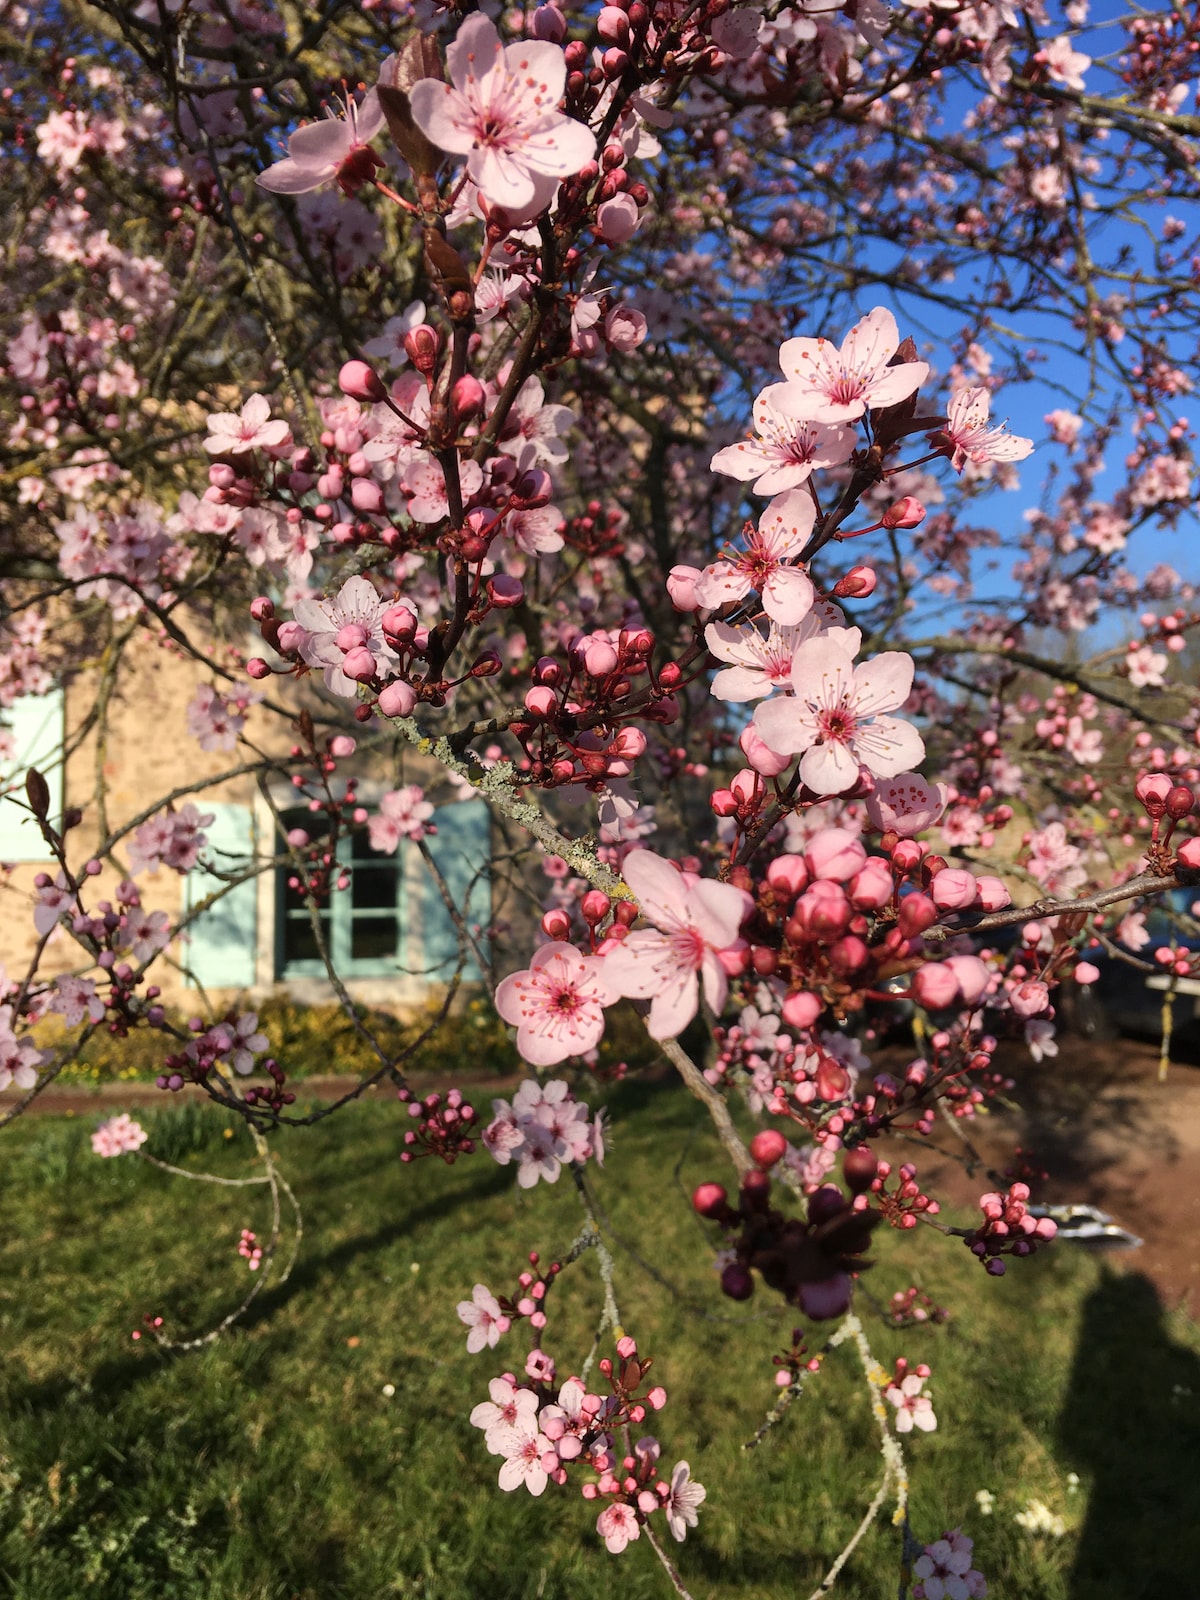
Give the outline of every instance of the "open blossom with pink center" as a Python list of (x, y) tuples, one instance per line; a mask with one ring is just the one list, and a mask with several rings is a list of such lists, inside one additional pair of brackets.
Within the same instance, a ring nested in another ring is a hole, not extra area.
[(793, 491), (776, 497), (768, 506), (756, 529), (747, 523), (745, 551), (737, 551), (705, 568), (695, 582), (696, 603), (712, 610), (743, 599), (754, 590), (760, 593), (764, 610), (773, 621), (787, 625), (799, 623), (814, 604), (815, 590), (805, 569), (787, 563), (801, 552), (814, 526), (815, 512), (811, 498), (803, 492)]
[(494, 1348), (502, 1334), (508, 1331), (511, 1324), (510, 1319), (502, 1313), (499, 1303), (484, 1284), (475, 1284), (471, 1300), (458, 1303), (456, 1308), (459, 1318), (468, 1328), (467, 1349), (469, 1353), (477, 1353), (486, 1348)]
[(464, 21), (446, 55), (451, 84), (427, 77), (413, 84), (409, 96), (413, 117), (422, 132), (442, 150), (467, 157), (467, 172), (487, 202), (517, 213), (540, 210), (551, 201), (559, 178), (578, 172), (595, 153), (595, 137), (585, 125), (564, 115), (558, 108), (565, 88), (566, 66), (563, 50), (551, 42), (528, 40), (504, 46), (492, 21), (478, 12)]
[(20, 1090), (32, 1089), (37, 1082), (38, 1074), (37, 1069), (43, 1060), (42, 1052), (26, 1040), (17, 1038), (13, 1025), (13, 1006), (4, 1004), (0, 1009), (0, 1092), (14, 1084)]
[(484, 1145), (500, 1166), (518, 1162), (518, 1184), (524, 1188), (534, 1187), (539, 1179), (556, 1182), (564, 1162), (582, 1162), (593, 1156), (603, 1163), (603, 1129), (599, 1118), (590, 1124), (588, 1105), (574, 1098), (566, 1081), (553, 1080), (543, 1085), (528, 1079), (518, 1089), (511, 1104), (501, 1099), (493, 1100), (493, 1120), (481, 1135)]
[(485, 1444), (491, 1454), (507, 1455), (514, 1440), (522, 1436), (535, 1421), (538, 1410), (538, 1397), (531, 1389), (517, 1387), (511, 1375), (492, 1380), (488, 1385), (490, 1400), (476, 1405), (468, 1418), (472, 1425), (485, 1430)]
[(1155, 651), (1150, 645), (1144, 645), (1131, 647), (1125, 661), (1130, 683), (1136, 687), (1162, 687), (1165, 682), (1165, 672), (1168, 665), (1168, 656), (1164, 653)]
[(193, 803), (187, 802), (178, 811), (168, 810), (142, 824), (136, 831), (129, 849), (130, 867), (133, 874), (167, 865), (182, 873), (189, 871), (194, 867), (206, 842), (205, 828), (213, 823), (215, 814), (201, 814)]
[(664, 1505), (669, 1528), (675, 1540), (682, 1542), (686, 1537), (687, 1528), (697, 1526), (699, 1506), (706, 1500), (706, 1489), (700, 1484), (691, 1480), (689, 1462), (681, 1461), (674, 1468), (670, 1482), (670, 1494)]
[(891, 1384), (885, 1392), (885, 1397), (896, 1409), (895, 1427), (898, 1433), (910, 1432), (914, 1427), (921, 1431), (929, 1432), (936, 1430), (937, 1422), (930, 1397), (922, 1393), (925, 1379), (915, 1373), (910, 1373), (898, 1384)]
[(364, 649), (374, 658), (376, 673), (388, 677), (395, 669), (396, 655), (383, 636), (382, 619), (392, 605), (407, 605), (416, 616), (416, 604), (401, 598), (393, 602), (383, 600), (367, 578), (356, 575), (347, 580), (336, 595), (322, 600), (300, 600), (294, 607), (294, 618), (305, 631), (305, 637), (297, 646), (301, 658), (310, 666), (323, 668), (326, 688), (345, 698), (354, 698), (357, 684), (341, 668), (351, 650)]
[(989, 426), (990, 394), (985, 387), (963, 389), (951, 399), (947, 407), (946, 427), (931, 436), (931, 441), (945, 450), (955, 471), (961, 473), (968, 463), (980, 468), (990, 462), (1015, 462), (1027, 458), (1034, 450), (1034, 440), (1010, 434), (1004, 426)]
[(775, 696), (755, 710), (754, 725), (768, 747), (782, 756), (803, 753), (799, 768), (802, 781), (816, 795), (836, 795), (853, 788), (863, 767), (874, 777), (888, 778), (912, 769), (924, 758), (924, 741), (911, 725), (887, 714), (904, 704), (912, 688), (913, 658), (901, 652), (886, 652), (855, 667), (852, 654), (841, 640), (827, 633), (800, 646), (792, 662), (792, 696)]
[(78, 1026), (86, 1016), (91, 1022), (98, 1022), (104, 1019), (106, 1009), (104, 1001), (95, 993), (95, 979), (65, 975), (55, 979), (54, 992), (48, 1003), (48, 1009), (63, 1016), (68, 1027)]
[(527, 466), (539, 461), (553, 466), (568, 460), (569, 449), (562, 437), (576, 422), (576, 413), (565, 405), (546, 403), (544, 387), (538, 379), (530, 377), (522, 386), (513, 405), (499, 448), (505, 454), (520, 458), (521, 464)]
[(150, 961), (152, 957), (167, 946), (171, 940), (170, 920), (167, 912), (162, 910), (149, 912), (138, 906), (129, 910), (116, 940), (120, 948), (130, 950), (137, 962), (142, 963)]
[(882, 831), (892, 831), (904, 838), (913, 838), (937, 824), (945, 809), (948, 793), (946, 785), (939, 783), (931, 784), (916, 773), (904, 772), (878, 782), (866, 802), (867, 812), (873, 825)]
[(1071, 89), (1082, 92), (1085, 88), (1084, 74), (1094, 59), (1082, 52), (1075, 51), (1068, 36), (1061, 35), (1038, 51), (1036, 59), (1045, 66), (1051, 78)]
[(504, 1454), (506, 1458), (499, 1472), (499, 1486), (508, 1493), (524, 1485), (534, 1497), (542, 1494), (548, 1481), (548, 1473), (542, 1459), (554, 1453), (553, 1442), (540, 1431), (536, 1422), (523, 1412), (518, 1418), (505, 1442)]
[(215, 456), (243, 454), (257, 448), (274, 449), (283, 445), (290, 435), (289, 423), (280, 419), (270, 420), (270, 403), (264, 395), (252, 395), (243, 405), (239, 413), (217, 413), (207, 415), (209, 434), (204, 443), (207, 451)]
[(798, 624), (784, 625), (771, 621), (766, 637), (752, 624), (733, 625), (721, 622), (710, 623), (705, 630), (705, 639), (711, 654), (731, 665), (715, 674), (710, 692), (722, 701), (739, 703), (767, 696), (776, 688), (790, 687), (792, 659), (799, 644), (844, 621), (843, 613), (829, 602), (817, 601), (810, 612)]
[(37, 890), (38, 901), (34, 909), (33, 918), (37, 934), (43, 938), (56, 927), (63, 914), (71, 910), (75, 903), (75, 896), (69, 887), (65, 874), (60, 869), (53, 882)]
[(251, 685), (239, 687), (235, 694), (224, 695), (212, 684), (200, 684), (187, 707), (186, 715), (188, 732), (197, 739), (202, 750), (232, 751), (236, 746), (238, 737), (246, 725), (246, 709), (263, 698), (263, 691)]
[[(789, 383), (770, 385), (756, 399), (753, 412), (756, 435), (720, 450), (711, 458), (710, 469), (744, 482), (754, 477), (754, 492), (773, 495), (801, 487), (815, 469), (840, 465), (849, 459), (856, 439), (854, 428), (825, 424), (805, 414), (806, 391)], [(799, 412), (792, 405), (793, 396), (799, 401)]]
[(972, 1567), (973, 1541), (960, 1530), (956, 1529), (944, 1534), (942, 1538), (925, 1546), (923, 1554), (913, 1564), (913, 1576), (917, 1580), (913, 1592), (914, 1600), (984, 1600), (987, 1594), (987, 1584), (981, 1572)]
[(385, 794), (380, 801), (380, 814), (369, 819), (368, 829), (371, 849), (394, 854), (403, 838), (421, 840), (430, 830), (427, 825), (434, 812), (434, 806), (424, 798), (424, 790), (418, 785), (413, 784)]
[(646, 1027), (654, 1039), (676, 1038), (696, 1014), (701, 981), (709, 1007), (719, 1016), (728, 994), (728, 980), (717, 954), (737, 944), (740, 925), (753, 908), (753, 898), (735, 886), (680, 873), (670, 862), (648, 850), (638, 849), (627, 855), (621, 871), (653, 929), (636, 929), (621, 942), (606, 949), (604, 956), (605, 976), (615, 994), (652, 1000)]
[(496, 988), (495, 1005), (502, 1019), (517, 1027), (517, 1048), (522, 1057), (536, 1067), (553, 1065), (595, 1048), (604, 1033), (604, 1009), (619, 997), (610, 989), (606, 965), (598, 958), (584, 955), (567, 943), (551, 943), (536, 951), (529, 968), (510, 975)]
[(603, 1538), (610, 1553), (621, 1553), (627, 1545), (640, 1537), (640, 1525), (634, 1508), (626, 1503), (618, 1501), (607, 1506), (597, 1519), (597, 1532)]
[(284, 194), (307, 193), (335, 180), (349, 194), (371, 177), (376, 167), (382, 165), (367, 147), (383, 128), (384, 118), (377, 92), (372, 88), (359, 103), (348, 97), (340, 107), (327, 108), (326, 117), (301, 127), (288, 138), (288, 156), (257, 175), (256, 184), (272, 192)]
[(788, 402), (793, 415), (806, 415), (828, 424), (851, 422), (862, 416), (868, 408), (888, 407), (909, 398), (929, 375), (928, 363), (918, 361), (889, 365), (901, 342), (893, 313), (878, 307), (855, 325), (838, 349), (824, 338), (797, 337), (785, 342), (780, 349), (780, 366), (793, 391)]
[(101, 1123), (91, 1136), (91, 1146), (94, 1153), (102, 1157), (109, 1158), (137, 1150), (148, 1138), (148, 1133), (127, 1114), (120, 1114)]

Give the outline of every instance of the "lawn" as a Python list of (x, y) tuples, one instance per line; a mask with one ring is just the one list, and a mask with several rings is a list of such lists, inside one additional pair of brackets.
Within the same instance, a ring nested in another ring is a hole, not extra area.
[[(527, 1342), (518, 1329), (493, 1353), (469, 1357), (454, 1307), (477, 1280), (509, 1292), (528, 1249), (561, 1255), (581, 1227), (579, 1204), (569, 1180), (525, 1194), (483, 1153), (448, 1169), (430, 1160), (405, 1169), (396, 1159), (402, 1118), (382, 1097), (312, 1128), (272, 1136), (304, 1211), (305, 1238), (290, 1282), (264, 1292), (238, 1329), (197, 1354), (167, 1355), (129, 1336), (149, 1311), (180, 1335), (214, 1322), (250, 1282), (235, 1246), (243, 1226), (266, 1232), (261, 1194), (178, 1181), (130, 1156), (103, 1162), (89, 1153), (87, 1119), (31, 1116), (4, 1134), (0, 1203), (5, 1222), (0, 1299), (0, 1594), (36, 1600), (362, 1600), (398, 1596), (437, 1600), (666, 1600), (671, 1591), (644, 1540), (612, 1558), (594, 1535), (595, 1510), (572, 1488), (506, 1495), (468, 1413), (497, 1371), (521, 1365)], [(1061, 1245), (990, 1280), (960, 1245), (924, 1233), (882, 1237), (865, 1284), (879, 1300), (915, 1281), (953, 1314), (945, 1326), (892, 1331), (859, 1299), (876, 1355), (929, 1361), (940, 1430), (909, 1445), (914, 1525), (924, 1539), (965, 1524), (993, 1596), (1011, 1600), (1171, 1600), (1193, 1592), (1200, 1565), (1200, 1337), (1180, 1316), (1164, 1316), (1146, 1280)], [(682, 1093), (629, 1083), (609, 1095), (616, 1133), (597, 1191), (615, 1234), (619, 1310), (670, 1396), (655, 1425), (668, 1464), (685, 1457), (710, 1494), (678, 1565), (696, 1600), (804, 1600), (858, 1521), (880, 1475), (873, 1423), (853, 1350), (844, 1346), (757, 1451), (740, 1449), (775, 1398), (770, 1357), (787, 1342), (793, 1318), (762, 1291), (743, 1307), (718, 1297), (706, 1238), (682, 1198), (694, 1182), (723, 1170)], [(151, 1151), (189, 1167), (233, 1175), (252, 1171), (250, 1138), (220, 1113), (172, 1107), (148, 1117)], [(587, 1350), (601, 1295), (592, 1252), (565, 1274), (552, 1299), (547, 1345), (565, 1374)], [(885, 1514), (852, 1559), (839, 1592), (863, 1600), (897, 1593), (897, 1538)], [(1013, 1520), (1036, 1497), (1066, 1521), (1065, 1534), (1027, 1532)], [(975, 1504), (980, 1488), (996, 1495), (990, 1517)]]

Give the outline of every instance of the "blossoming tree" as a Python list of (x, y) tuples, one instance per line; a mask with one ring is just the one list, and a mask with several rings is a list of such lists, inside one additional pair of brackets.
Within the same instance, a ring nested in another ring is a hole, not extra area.
[[(492, 1359), (471, 1416), (508, 1492), (578, 1489), (613, 1555), (644, 1537), (680, 1595), (687, 1580), (666, 1547), (695, 1528), (707, 1491), (642, 1428), (669, 1398), (616, 1311), (612, 1261), (592, 1198), (607, 1132), (583, 1091), (616, 1007), (636, 1015), (718, 1132), (728, 1166), (695, 1191), (727, 1297), (775, 1296), (860, 1359), (881, 1435), (881, 1489), (821, 1593), (890, 1498), (904, 1580), (931, 1600), (985, 1593), (965, 1535), (909, 1527), (902, 1437), (937, 1425), (923, 1367), (879, 1368), (853, 1299), (873, 1231), (924, 1226), (932, 1249), (957, 1233), (993, 1275), (1054, 1236), (1020, 1180), (982, 1195), (975, 1229), (946, 1228), (912, 1161), (896, 1168), (878, 1149), (896, 1132), (933, 1142), (940, 1112), (964, 1128), (993, 1090), (1001, 1038), (1050, 1055), (1062, 997), (1099, 978), (1099, 952), (1178, 981), (1194, 972), (1187, 949), (1151, 940), (1142, 911), (1159, 893), (1197, 880), (1200, 698), (1177, 669), (1197, 620), (1192, 586), (1160, 558), (1162, 537), (1191, 523), (1194, 480), (1186, 400), (1195, 372), (1198, 27), (1185, 7), (1089, 22), (1088, 3), (756, 5), (709, 0), (464, 9), (427, 0), (363, 0), (330, 9), (279, 0), (102, 0), (73, 6), (3, 2), (6, 249), (0, 706), (91, 673), (96, 693), (58, 752), (20, 769), (13, 793), (52, 864), (19, 903), (35, 953), (0, 982), (0, 1122), (21, 1114), (98, 1028), (161, 1035), (164, 1093), (192, 1083), (251, 1124), (280, 1216), (270, 1129), (303, 1118), (248, 1006), (179, 1022), (161, 1002), (155, 964), (185, 957), (188, 919), (144, 906), (142, 874), (217, 866), (210, 906), (258, 872), (289, 871), (329, 980), (348, 1006), (324, 912), (353, 883), (336, 843), (364, 830), (377, 852), (411, 841), (454, 923), (460, 952), (440, 1023), (473, 960), (530, 1075), (486, 1120), (458, 1089), (417, 1097), (380, 1041), (378, 1070), (408, 1107), (397, 1156), (495, 1159), (525, 1187), (570, 1175), (586, 1224), (571, 1258), (518, 1270), (512, 1295), (479, 1282), (457, 1308), (471, 1352)], [(172, 772), (135, 813), (117, 817), (102, 757), (93, 790), (54, 810), (47, 774), (107, 726), (123, 682), (156, 651), (200, 662), (205, 678), (183, 715), (195, 740), (262, 784), (277, 834), (244, 871), (220, 873), (202, 782)], [(438, 784), (485, 800), (504, 843), (491, 919), (473, 918), (430, 852)], [(558, 1277), (590, 1248), (602, 1263), (601, 1360), (547, 1350), (547, 1305)], [(406, 750), (445, 775), (358, 801), (363, 757), (394, 769)], [(897, 1005), (917, 1019), (916, 1045), (898, 1072), (871, 1059)], [(820, 1367), (796, 1338), (768, 1426)], [(149, 1155), (127, 1117), (96, 1135), (98, 1156)], [(246, 1232), (242, 1249), (262, 1287), (275, 1249)], [(275, 780), (322, 820), (311, 830), (288, 822)], [(41, 1024), (56, 1013), (67, 1035), (48, 1049)]]

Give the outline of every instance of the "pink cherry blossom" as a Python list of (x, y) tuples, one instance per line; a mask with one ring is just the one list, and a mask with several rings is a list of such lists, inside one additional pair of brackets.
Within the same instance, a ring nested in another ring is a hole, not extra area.
[(64, 874), (60, 869), (53, 883), (48, 883), (37, 891), (38, 899), (33, 918), (37, 934), (43, 938), (56, 927), (62, 915), (73, 907), (76, 900)]
[(369, 178), (379, 163), (367, 147), (382, 129), (384, 118), (377, 92), (372, 88), (359, 103), (348, 97), (341, 107), (344, 116), (335, 108), (328, 108), (324, 119), (298, 128), (288, 139), (288, 157), (274, 164), (258, 175), (256, 181), (259, 186), (275, 193), (300, 194), (317, 189), (335, 180), (349, 193)]
[(104, 1019), (106, 1009), (104, 1001), (95, 993), (95, 979), (63, 975), (55, 980), (54, 992), (48, 1004), (48, 1009), (63, 1016), (68, 1027), (78, 1026), (86, 1015), (93, 1023)]
[(948, 791), (945, 784), (931, 784), (914, 772), (904, 772), (878, 783), (867, 799), (867, 811), (873, 825), (881, 831), (892, 831), (904, 838), (913, 838), (937, 824), (945, 809)]
[(597, 1520), (597, 1531), (603, 1539), (610, 1553), (621, 1553), (627, 1545), (640, 1537), (640, 1525), (633, 1507), (623, 1502), (617, 1501), (604, 1508)]
[(885, 1392), (885, 1397), (896, 1409), (895, 1427), (897, 1432), (904, 1433), (910, 1432), (914, 1427), (921, 1431), (929, 1432), (936, 1430), (937, 1422), (930, 1398), (922, 1393), (925, 1378), (910, 1372), (899, 1385), (891, 1384)]
[(91, 1147), (94, 1153), (102, 1157), (109, 1158), (137, 1150), (149, 1137), (147, 1132), (127, 1114), (121, 1114), (107, 1120), (99, 1125), (91, 1136)]
[(785, 625), (799, 623), (814, 604), (815, 590), (804, 568), (786, 564), (801, 551), (813, 528), (816, 513), (810, 496), (797, 490), (776, 497), (768, 506), (756, 529), (747, 524), (747, 548), (706, 567), (695, 582), (695, 596), (700, 605), (712, 610), (743, 599), (755, 589), (761, 594), (763, 607), (770, 619)]
[(558, 108), (565, 87), (566, 65), (562, 48), (549, 42), (529, 40), (503, 46), (493, 22), (478, 12), (464, 21), (446, 55), (452, 84), (429, 78), (419, 80), (410, 91), (411, 114), (423, 133), (442, 150), (467, 157), (467, 172), (488, 202), (514, 212), (542, 209), (553, 197), (557, 179), (577, 172), (594, 154), (595, 137), (585, 125), (565, 116)]
[(488, 1387), (490, 1400), (474, 1406), (469, 1418), (471, 1425), (485, 1430), (485, 1445), (491, 1454), (508, 1455), (510, 1443), (526, 1431), (526, 1425), (532, 1425), (538, 1413), (538, 1398), (532, 1390), (516, 1386), (509, 1376), (491, 1380)]
[[(827, 425), (805, 414), (806, 392), (798, 385), (787, 383), (768, 386), (756, 399), (753, 412), (756, 436), (719, 450), (711, 459), (711, 470), (745, 481), (755, 477), (754, 492), (773, 495), (801, 487), (815, 469), (836, 466), (848, 460), (855, 444), (855, 431), (848, 427)], [(799, 403), (799, 410), (793, 409), (793, 400)]]
[(741, 922), (753, 907), (751, 896), (734, 886), (679, 873), (668, 861), (648, 850), (636, 849), (627, 856), (621, 870), (643, 913), (655, 928), (636, 930), (604, 953), (605, 977), (616, 994), (652, 1000), (647, 1025), (652, 1038), (676, 1038), (696, 1014), (701, 980), (708, 1005), (719, 1015), (727, 997), (728, 980), (716, 953), (734, 946)]
[(913, 659), (902, 652), (886, 652), (856, 667), (846, 645), (829, 633), (799, 646), (792, 665), (793, 696), (776, 696), (757, 708), (753, 719), (760, 735), (771, 749), (787, 755), (803, 753), (799, 773), (804, 784), (817, 795), (842, 794), (858, 781), (861, 766), (875, 777), (892, 777), (917, 765), (924, 755), (924, 741), (911, 725), (886, 714), (904, 704), (912, 687)]
[(18, 1040), (13, 1029), (13, 1006), (4, 1004), (0, 1009), (0, 1091), (4, 1091), (14, 1084), (21, 1090), (32, 1089), (37, 1082), (38, 1074), (37, 1069), (43, 1058), (42, 1052), (25, 1040)]
[(508, 1331), (511, 1324), (510, 1319), (502, 1313), (499, 1303), (484, 1284), (475, 1284), (472, 1293), (472, 1300), (458, 1303), (456, 1308), (459, 1318), (468, 1328), (467, 1349), (470, 1354), (478, 1353), (485, 1348), (494, 1348), (502, 1334)]
[(973, 1540), (956, 1529), (924, 1547), (924, 1552), (913, 1565), (913, 1575), (917, 1582), (914, 1588), (914, 1600), (982, 1600), (987, 1594), (987, 1585), (982, 1573), (974, 1569), (972, 1563)]
[(825, 338), (796, 337), (785, 342), (780, 349), (780, 365), (793, 390), (788, 403), (794, 415), (805, 414), (829, 425), (853, 421), (867, 410), (896, 404), (912, 395), (929, 375), (928, 363), (919, 361), (888, 365), (901, 343), (894, 315), (884, 308), (876, 308), (854, 326), (838, 350)]
[(670, 1494), (664, 1505), (668, 1526), (674, 1538), (680, 1542), (684, 1541), (688, 1527), (696, 1527), (698, 1507), (706, 1500), (706, 1488), (690, 1479), (690, 1468), (688, 1462), (682, 1460), (674, 1468), (670, 1483)]
[(424, 790), (415, 783), (387, 793), (380, 800), (380, 814), (369, 819), (368, 827), (370, 843), (373, 850), (394, 854), (403, 838), (418, 840), (425, 837), (430, 830), (425, 826), (434, 813), (434, 806), (424, 798)]
[(584, 956), (570, 944), (554, 943), (543, 946), (534, 955), (529, 968), (506, 977), (496, 990), (495, 1003), (501, 1018), (518, 1028), (517, 1048), (522, 1057), (535, 1066), (551, 1066), (596, 1047), (604, 1032), (604, 1009), (618, 998), (609, 987), (607, 966), (596, 957)]
[(347, 653), (337, 641), (346, 638), (343, 630), (356, 625), (364, 635), (358, 643), (371, 652), (381, 677), (395, 671), (396, 654), (383, 637), (382, 618), (392, 605), (405, 604), (416, 614), (418, 607), (402, 598), (390, 602), (383, 599), (366, 577), (354, 576), (346, 581), (335, 596), (320, 601), (300, 600), (294, 607), (295, 620), (306, 630), (307, 638), (298, 646), (301, 657), (311, 666), (323, 668), (326, 687), (343, 698), (353, 698), (357, 691), (356, 683), (341, 670)]
[(710, 623), (705, 630), (705, 639), (711, 654), (719, 660), (731, 663), (729, 667), (716, 673), (711, 683), (711, 693), (722, 701), (739, 703), (769, 695), (774, 689), (790, 687), (792, 659), (800, 644), (844, 620), (840, 610), (828, 602), (818, 601), (800, 623), (788, 626), (771, 621), (765, 638), (753, 624), (734, 625), (721, 622)]
[(533, 1496), (540, 1496), (546, 1487), (548, 1475), (542, 1458), (554, 1449), (552, 1441), (540, 1432), (536, 1422), (523, 1412), (512, 1427), (511, 1433), (505, 1442), (505, 1460), (499, 1472), (499, 1487), (507, 1492), (512, 1492), (524, 1485)]
[(149, 912), (140, 907), (134, 907), (128, 912), (123, 926), (118, 937), (118, 942), (121, 948), (130, 950), (137, 961), (141, 963), (149, 962), (155, 954), (166, 947), (171, 938), (170, 919), (166, 911), (160, 910)]
[(950, 458), (954, 470), (961, 473), (968, 464), (979, 468), (991, 462), (1015, 462), (1027, 458), (1034, 450), (1034, 440), (1009, 434), (1004, 425), (988, 427), (990, 393), (985, 387), (963, 389), (951, 399), (947, 407), (947, 423), (945, 428), (932, 437), (934, 442), (941, 444)]
[(405, 337), (412, 329), (426, 322), (426, 306), (422, 300), (414, 300), (398, 315), (389, 319), (378, 336), (362, 346), (364, 354), (394, 366), (406, 364), (408, 357), (404, 343)]
[(217, 413), (208, 415), (209, 435), (203, 444), (209, 453), (217, 456), (246, 453), (254, 449), (276, 449), (289, 437), (290, 430), (287, 422), (279, 419), (270, 421), (270, 403), (264, 395), (253, 395), (242, 404), (240, 413)]
[(201, 814), (193, 803), (187, 802), (178, 811), (168, 810), (140, 825), (129, 848), (130, 869), (134, 874), (166, 865), (181, 873), (189, 871), (194, 867), (206, 842), (205, 828), (214, 822), (214, 813)]

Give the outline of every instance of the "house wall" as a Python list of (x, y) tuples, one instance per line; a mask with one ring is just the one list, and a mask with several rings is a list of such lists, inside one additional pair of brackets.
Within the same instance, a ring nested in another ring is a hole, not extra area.
[[(63, 698), (69, 754), (60, 774), (62, 804), (82, 808), (85, 820), (67, 836), (69, 859), (78, 867), (94, 852), (104, 833), (98, 782), (109, 831), (139, 816), (174, 789), (212, 784), (196, 794), (178, 796), (177, 807), (191, 798), (201, 811), (218, 813), (210, 839), (214, 847), (231, 849), (226, 839), (248, 840), (259, 858), (276, 853), (274, 818), (252, 774), (211, 782), (245, 761), (245, 750), (204, 752), (186, 727), (186, 707), (200, 684), (213, 681), (213, 673), (172, 646), (155, 645), (142, 635), (133, 645), (108, 702), (105, 733), (80, 736), (102, 684), (99, 673), (82, 673), (67, 686)], [(223, 955), (213, 915), (197, 923), (193, 938), (177, 940), (154, 965), (153, 976), (167, 1004), (194, 1010), (200, 997), (194, 977), (199, 976), (208, 1000), (221, 1007), (246, 994), (252, 1002), (280, 989), (301, 1000), (322, 1004), (335, 998), (331, 983), (319, 977), (277, 979), (277, 874), (270, 868), (222, 902), (226, 936)], [(56, 870), (48, 848), (11, 800), (0, 800), (0, 958), (12, 979), (22, 977), (38, 943), (32, 917), (37, 873)], [(426, 939), (445, 946), (447, 916), (440, 901), (430, 905), (430, 883), (417, 849), (405, 844), (400, 868), (405, 895), (403, 925), (410, 966), (429, 966), (420, 956)], [(184, 876), (166, 867), (139, 874), (137, 881), (147, 910), (165, 910), (173, 922), (216, 884), (201, 872)], [(345, 980), (353, 997), (367, 1004), (405, 1012), (426, 1002), (434, 985), (424, 976), (400, 972)], [(478, 803), (445, 809), (443, 833), (466, 840), (463, 848), (485, 857), (489, 851), (486, 816)], [(285, 756), (292, 742), (286, 722), (260, 709), (251, 709), (245, 733), (260, 750)], [(372, 767), (369, 756), (338, 764), (341, 777), (358, 776), (360, 794), (368, 809), (395, 777)], [(81, 951), (61, 930), (53, 935), (38, 970), (48, 975), (82, 969)], [(120, 875), (108, 866), (89, 885), (88, 904), (112, 897)], [(16, 761), (0, 762), (0, 787), (8, 788), (13, 769), (26, 766), (19, 749)], [(285, 780), (274, 778), (271, 796), (282, 809), (293, 794)], [(471, 904), (475, 920), (491, 920), (479, 888)], [(272, 699), (283, 699), (289, 685), (277, 678), (270, 686)], [(418, 763), (406, 764), (405, 781), (422, 781)], [(249, 941), (239, 960), (240, 939)]]

